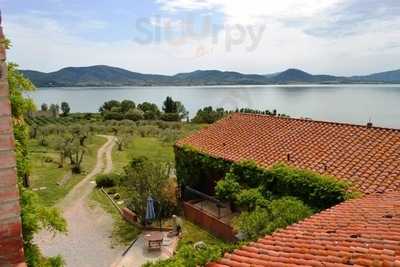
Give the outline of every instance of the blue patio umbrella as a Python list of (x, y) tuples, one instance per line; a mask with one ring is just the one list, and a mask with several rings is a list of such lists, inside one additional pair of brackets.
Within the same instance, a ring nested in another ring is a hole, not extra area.
[(155, 219), (156, 217), (154, 204), (154, 200), (150, 195), (147, 200), (146, 217), (145, 217), (147, 221), (150, 221)]

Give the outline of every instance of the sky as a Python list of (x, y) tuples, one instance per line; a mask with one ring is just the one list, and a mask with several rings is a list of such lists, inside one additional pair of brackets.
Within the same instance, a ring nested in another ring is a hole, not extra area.
[(8, 54), (9, 61), (18, 63), (21, 69), (31, 69), (48, 72), (71, 66), (110, 65), (144, 73), (172, 74), (202, 69), (215, 69), (264, 74), (282, 71), (288, 68), (299, 68), (314, 74), (357, 75), (399, 69), (400, 55), (400, 0), (170, 0), (43, 0), (37, 1), (15, 0), (0, 0), (4, 30), (13, 45)]

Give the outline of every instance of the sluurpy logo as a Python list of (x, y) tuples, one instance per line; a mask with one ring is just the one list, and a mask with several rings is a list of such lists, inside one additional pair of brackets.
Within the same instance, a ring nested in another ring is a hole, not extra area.
[(245, 51), (250, 52), (254, 51), (259, 46), (266, 28), (263, 24), (251, 25), (214, 23), (212, 16), (189, 17), (176, 19), (169, 17), (164, 17), (158, 16), (142, 18), (136, 20), (135, 25), (136, 34), (133, 41), (143, 45), (148, 45), (155, 44), (164, 49), (166, 53), (171, 54), (179, 58), (193, 59), (213, 54), (218, 49), (227, 52), (231, 52), (237, 47), (244, 47)]

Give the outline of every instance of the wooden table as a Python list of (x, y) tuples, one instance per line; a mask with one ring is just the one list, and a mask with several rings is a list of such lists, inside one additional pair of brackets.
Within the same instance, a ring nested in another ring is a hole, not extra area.
[(163, 239), (163, 235), (162, 232), (149, 232), (144, 235), (144, 240), (149, 250), (153, 250), (153, 249), (157, 250), (161, 249)]

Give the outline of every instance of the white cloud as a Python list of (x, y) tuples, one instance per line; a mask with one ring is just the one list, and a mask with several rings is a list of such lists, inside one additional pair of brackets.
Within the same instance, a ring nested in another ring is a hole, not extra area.
[(333, 8), (345, 1), (343, 0), (281, 0), (277, 1), (273, 0), (249, 0), (245, 1), (223, 0), (158, 0), (164, 10), (170, 11), (187, 10), (197, 10), (201, 9), (210, 10), (217, 10), (223, 13), (229, 23), (253, 23), (261, 18), (268, 21), (273, 20), (295, 19), (315, 16), (331, 8)]
[[(206, 0), (202, 1), (186, 0), (160, 0), (165, 8), (176, 11), (183, 8), (190, 9), (222, 9), (230, 22), (248, 22), (253, 15), (259, 19), (263, 16), (268, 17), (268, 23), (260, 43), (256, 49), (250, 52), (246, 49), (252, 44), (248, 36), (238, 45), (233, 45), (231, 51), (227, 52), (227, 42), (226, 31), (222, 30), (218, 34), (218, 43), (209, 36), (203, 36), (196, 38), (189, 36), (159, 43), (140, 44), (133, 41), (129, 28), (125, 29), (127, 37), (125, 41), (100, 41), (96, 42), (74, 34), (55, 20), (36, 14), (7, 17), (5, 28), (6, 34), (11, 38), (14, 47), (9, 51), (9, 59), (18, 63), (25, 69), (35, 69), (45, 71), (53, 71), (66, 66), (83, 66), (99, 64), (106, 64), (146, 73), (165, 73), (170, 74), (198, 69), (212, 69), (233, 70), (248, 73), (267, 73), (279, 71), (291, 67), (298, 67), (314, 73), (325, 73), (342, 75), (361, 74), (398, 68), (398, 62), (392, 59), (400, 58), (400, 46), (397, 41), (400, 34), (400, 19), (382, 20), (375, 20), (354, 26), (353, 30), (357, 33), (340, 36), (309, 34), (305, 31), (311, 22), (317, 22), (319, 26), (325, 26), (335, 20), (335, 17), (324, 16), (323, 13), (335, 8), (339, 1), (287, 1), (244, 1)], [(283, 23), (283, 18), (295, 21), (303, 17), (308, 22), (298, 26)], [(164, 19), (159, 26), (179, 25), (178, 20)], [(317, 6), (307, 5), (295, 8), (297, 3), (313, 2)], [(97, 25), (112, 27), (111, 21), (108, 25)], [(265, 2), (274, 3), (267, 6)], [(289, 6), (291, 10), (285, 10)]]

